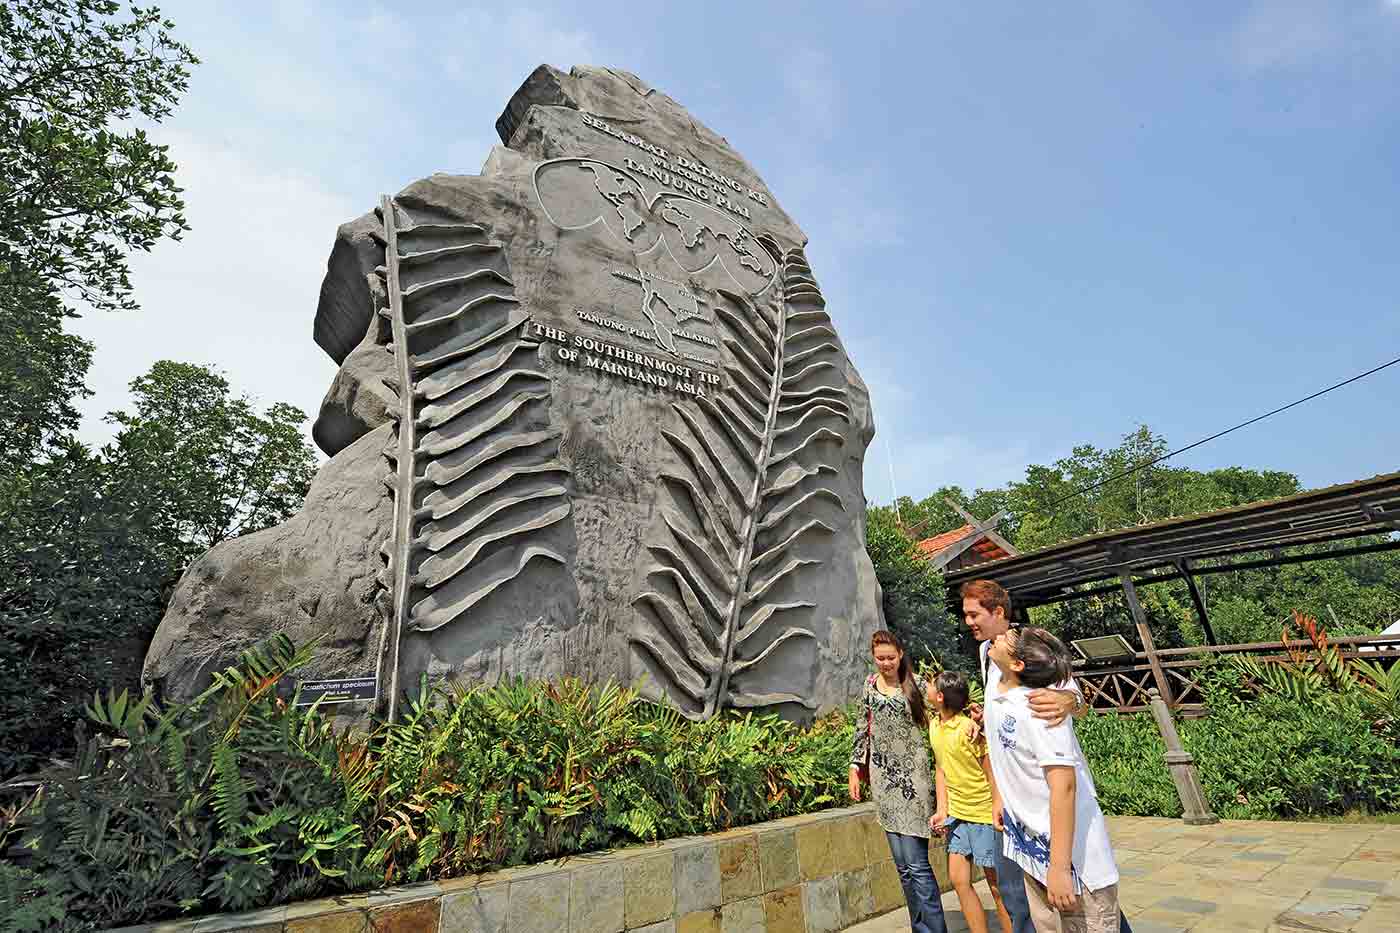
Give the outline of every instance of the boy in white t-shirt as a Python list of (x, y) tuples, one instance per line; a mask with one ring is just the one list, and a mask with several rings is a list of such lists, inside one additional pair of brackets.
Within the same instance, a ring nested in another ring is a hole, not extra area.
[(1003, 853), (1022, 868), (1034, 926), (1041, 933), (1115, 933), (1119, 930), (1118, 877), (1105, 822), (1087, 763), (1070, 721), (1053, 726), (1032, 715), (1027, 698), (1031, 689), (1062, 683), (1070, 674), (1070, 657), (1062, 642), (1041, 628), (1010, 629), (992, 642), (987, 654), (1000, 676), (989, 679), (984, 717), (992, 768), (1002, 801)]

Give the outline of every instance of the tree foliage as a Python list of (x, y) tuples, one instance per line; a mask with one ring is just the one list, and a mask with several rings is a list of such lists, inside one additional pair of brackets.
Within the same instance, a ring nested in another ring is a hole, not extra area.
[(107, 420), (121, 428), (106, 455), (116, 476), (152, 512), (151, 543), (169, 564), (180, 566), (226, 539), (277, 525), (295, 512), (314, 478), (316, 460), (300, 430), (307, 416), (290, 404), (276, 403), (260, 414), (247, 396), (232, 397), (227, 378), (203, 366), (161, 360), (130, 385), (135, 410), (112, 412)]
[(971, 671), (977, 666), (971, 644), (960, 632), (961, 627), (948, 611), (942, 574), (929, 568), (919, 557), (913, 542), (900, 526), (892, 508), (871, 508), (867, 513), (866, 545), (882, 590), (882, 608), (886, 625), (915, 657), (922, 660), (933, 658), (949, 668)]
[(112, 479), (102, 455), (69, 440), (54, 455), (0, 481), (0, 709), (0, 776), (24, 768), (65, 747), (83, 698), (110, 682), (130, 682), (141, 658), (129, 641), (151, 631), (161, 611), (161, 588), (172, 570), (144, 544), (143, 533), (150, 517), (141, 503), (114, 494)]
[(113, 0), (3, 0), (0, 4), (0, 411), (0, 640), (0, 776), (69, 748), (67, 737), (83, 698), (104, 685), (134, 686), (147, 642), (162, 614), (165, 596), (190, 558), (221, 541), (283, 521), (298, 508), (314, 472), (314, 456), (300, 434), (303, 413), (284, 404), (258, 412), (247, 398), (231, 396), (227, 379), (202, 367), (163, 361), (131, 385), (136, 408), (108, 416), (120, 428), (114, 443), (96, 452), (73, 439), (93, 346), (62, 328), (81, 306), (109, 310), (134, 308), (127, 256), (187, 230), (169, 152), (149, 139), (144, 126), (164, 119), (186, 89), (194, 54), (171, 36), (172, 24), (154, 7), (125, 9)]
[(63, 331), (64, 311), (57, 295), (41, 281), (0, 264), (0, 379), (0, 408), (5, 414), (0, 420), (0, 475), (10, 475), (41, 456), (50, 444), (76, 430), (80, 418), (74, 401), (91, 395), (83, 383), (94, 349), (88, 341)]
[(297, 510), (314, 475), (314, 457), (299, 429), (305, 417), (292, 406), (275, 405), (260, 414), (246, 397), (232, 397), (226, 379), (203, 367), (162, 361), (131, 384), (135, 410), (110, 416), (122, 429), (113, 443), (96, 452), (68, 438), (54, 445), (49, 455), (0, 478), (0, 709), (0, 774), (14, 772), (67, 747), (72, 724), (80, 715), (82, 699), (107, 685), (135, 688), (146, 646), (160, 619), (168, 593), (190, 559), (219, 541), (284, 521)]
[(0, 5), (0, 269), (16, 270), (97, 309), (133, 309), (127, 255), (132, 250), (148, 250), (162, 237), (176, 238), (187, 229), (167, 147), (155, 144), (136, 122), (164, 119), (187, 88), (188, 70), (198, 59), (171, 35), (172, 24), (155, 8), (132, 7), (124, 17), (116, 0), (10, 0)]
[[(1127, 434), (1117, 446), (1105, 450), (1084, 443), (1053, 464), (1029, 464), (1023, 478), (1000, 487), (967, 492), (956, 486), (940, 488), (922, 500), (900, 499), (899, 510), (912, 539), (930, 537), (964, 525), (966, 520), (944, 501), (951, 497), (981, 519), (1005, 509), (1010, 513), (997, 530), (1024, 552), (1092, 534), (1291, 495), (1302, 491), (1295, 474), (1236, 466), (1204, 471), (1151, 461), (1170, 450), (1166, 439), (1143, 424)], [(1281, 625), (1295, 609), (1328, 621), (1334, 634), (1374, 634), (1400, 615), (1400, 555), (1373, 554), (1198, 578), (1218, 640), (1226, 643), (1276, 640)], [(1118, 593), (1032, 609), (1032, 619), (1068, 639), (1117, 633), (1137, 645), (1139, 637), (1122, 595)], [(1140, 588), (1139, 595), (1158, 648), (1204, 643), (1204, 636), (1183, 582)], [(870, 509), (872, 525), (876, 516), (893, 510)]]

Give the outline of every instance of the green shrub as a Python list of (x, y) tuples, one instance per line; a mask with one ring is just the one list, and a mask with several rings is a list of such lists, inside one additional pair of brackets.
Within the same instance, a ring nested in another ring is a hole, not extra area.
[(279, 700), (274, 687), (310, 656), (279, 637), (218, 676), (212, 689), (192, 703), (161, 712), (148, 698), (132, 702), (125, 693), (94, 701), (88, 715), (102, 736), (81, 737), (75, 763), (45, 776), (45, 793), (29, 815), (24, 837), (37, 875), (9, 873), (0, 878), (0, 916), (40, 917), (62, 903), (75, 930), (270, 904), (428, 878), (441, 878), (649, 840), (713, 831), (845, 803), (852, 723), (842, 711), (804, 730), (773, 716), (733, 715), (695, 724), (616, 686), (511, 683), (475, 690), (422, 689), (401, 722), (368, 732), (338, 731), (316, 710)]
[(493, 688), (421, 696), (403, 722), (381, 730), (371, 743), (391, 805), (382, 806), (368, 863), (401, 880), (469, 873), (622, 844), (714, 831), (847, 802), (845, 782), (851, 735), (850, 721), (841, 713), (805, 731), (774, 716), (730, 716), (695, 724), (613, 685), (595, 689), (572, 679), (558, 684), (507, 683)]
[(1164, 761), (1164, 745), (1151, 715), (1146, 713), (1129, 715), (1091, 713), (1076, 721), (1075, 728), (1090, 765), (1101, 806), (1106, 813), (1115, 815), (1180, 816), (1181, 808), (1173, 782)]
[(44, 883), (45, 879), (31, 871), (0, 861), (0, 933), (50, 933), (78, 929), (77, 925), (67, 922), (67, 898), (64, 893)]
[(298, 650), (279, 638), (264, 651), (245, 654), (242, 666), (217, 674), (214, 687), (195, 702), (161, 713), (148, 697), (134, 702), (124, 693), (94, 700), (89, 717), (108, 737), (80, 735), (74, 763), (49, 774), (25, 841), (49, 890), (70, 896), (69, 915), (77, 920), (106, 925), (209, 909), (239, 910), (370, 880), (358, 863), (364, 833), (355, 820), (367, 804), (368, 786), (348, 779), (339, 762), (348, 742), (312, 709), (291, 707), (276, 698), (274, 688), (283, 676), (309, 658), (309, 649)]
[[(639, 842), (715, 831), (846, 803), (846, 772), (856, 704), (802, 729), (771, 715), (730, 715), (696, 724), (617, 686), (512, 682), (473, 690), (420, 687), (401, 722), (358, 732), (337, 729), (317, 709), (286, 702), (274, 688), (310, 656), (279, 637), (216, 677), (214, 686), (194, 702), (165, 711), (122, 694), (94, 700), (88, 716), (101, 735), (80, 738), (75, 763), (45, 776), (44, 793), (20, 817), (33, 871), (0, 864), (0, 933), (47, 929), (61, 913), (66, 932), (262, 905), (425, 879), (445, 878)], [(1373, 708), (1339, 698), (1302, 704), (1272, 693), (1256, 696), (1237, 670), (1222, 666), (1206, 678), (1210, 716), (1179, 725), (1214, 811), (1223, 817), (1264, 819), (1400, 809), (1400, 745)], [(1091, 715), (1077, 724), (1104, 808), (1110, 814), (1181, 815), (1154, 722), (1145, 715)]]
[[(1400, 746), (1388, 728), (1379, 728), (1372, 707), (1334, 695), (1320, 695), (1305, 704), (1271, 692), (1252, 694), (1231, 669), (1222, 669), (1207, 677), (1207, 717), (1178, 721), (1184, 748), (1194, 756), (1202, 786), (1216, 816), (1232, 819), (1285, 819), (1343, 814), (1357, 809), (1375, 813), (1400, 810)], [(1164, 760), (1164, 746), (1150, 713), (1127, 716), (1093, 715), (1076, 723), (1104, 809), (1111, 814), (1180, 817), (1181, 808)]]

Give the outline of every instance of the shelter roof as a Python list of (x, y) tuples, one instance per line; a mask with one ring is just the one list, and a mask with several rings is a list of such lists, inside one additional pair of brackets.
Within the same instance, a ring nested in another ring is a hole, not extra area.
[[(1099, 591), (1076, 591), (1077, 586), (1116, 579), (1123, 571), (1144, 577), (1138, 584), (1181, 577), (1186, 561), (1193, 573), (1228, 565), (1231, 558), (1268, 551), (1279, 562), (1290, 562), (1281, 555), (1282, 549), (1400, 531), (1400, 476), (1398, 472), (1281, 498), (1089, 535), (1030, 552), (946, 573), (945, 579), (951, 590), (971, 578), (992, 578), (1007, 588), (1020, 606), (1033, 606)], [(1391, 541), (1376, 548), (1400, 547), (1400, 541)], [(1250, 562), (1251, 566), (1268, 565), (1267, 560)]]
[[(977, 529), (971, 524), (966, 524), (958, 528), (917, 542), (916, 547), (922, 559), (933, 559), (941, 552), (961, 541)], [(1009, 556), (1007, 551), (981, 533), (980, 539), (970, 547), (983, 562), (1002, 559)]]

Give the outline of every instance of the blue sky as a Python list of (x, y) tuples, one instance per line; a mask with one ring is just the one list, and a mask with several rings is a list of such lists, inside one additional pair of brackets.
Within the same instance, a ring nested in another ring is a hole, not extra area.
[[(86, 317), (76, 328), (97, 343), (84, 436), (104, 440), (101, 413), (126, 403), (125, 385), (159, 357), (210, 363), (262, 402), (292, 401), (313, 416), (335, 368), (310, 339), (316, 297), (336, 226), (431, 171), (476, 172), (495, 140), (493, 123), (515, 86), (540, 62), (624, 67), (678, 100), (743, 152), (810, 237), (809, 255), (850, 353), (871, 388), (879, 433), (866, 458), (866, 494), (873, 503), (890, 500), (889, 449), (899, 494), (919, 497), (941, 485), (996, 486), (1085, 442), (1107, 447), (1142, 421), (1181, 445), (1400, 355), (1400, 0), (1018, 4), (872, 3), (861, 5), (726, 3), (319, 4), (166, 2), (177, 33), (203, 60), (176, 115), (156, 131), (180, 164), (193, 232), (132, 261), (141, 314)], [(1399, 366), (1183, 456), (1183, 465), (1289, 469), (1313, 487), (1400, 469)]]

